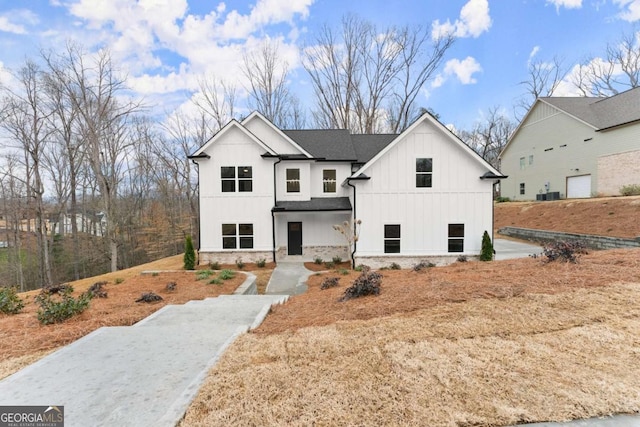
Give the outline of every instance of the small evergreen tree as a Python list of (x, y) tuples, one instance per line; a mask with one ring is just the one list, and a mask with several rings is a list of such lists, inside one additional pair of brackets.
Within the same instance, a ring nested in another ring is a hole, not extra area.
[(185, 244), (185, 251), (183, 260), (184, 262), (184, 270), (195, 270), (195, 265), (196, 259), (195, 252), (191, 236), (187, 234)]
[(493, 257), (494, 251), (491, 239), (487, 231), (484, 231), (482, 241), (480, 257), (480, 261), (492, 261)]

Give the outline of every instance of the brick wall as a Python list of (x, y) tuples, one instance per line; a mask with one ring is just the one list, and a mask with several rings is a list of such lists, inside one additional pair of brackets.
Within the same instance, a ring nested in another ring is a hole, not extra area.
[(640, 184), (640, 150), (598, 157), (597, 168), (598, 168), (597, 189), (598, 195), (620, 195), (619, 191), (622, 186), (632, 184)]
[(504, 235), (536, 242), (565, 241), (571, 241), (578, 240), (584, 243), (588, 247), (594, 249), (604, 249), (631, 248), (640, 247), (640, 237), (633, 239), (629, 239), (601, 236), (571, 233), (567, 233), (512, 227), (505, 227), (498, 230), (498, 233)]

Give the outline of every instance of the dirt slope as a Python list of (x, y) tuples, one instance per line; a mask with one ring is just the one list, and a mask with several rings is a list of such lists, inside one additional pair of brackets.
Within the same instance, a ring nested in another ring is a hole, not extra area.
[(633, 238), (640, 236), (640, 195), (630, 197), (619, 197), (541, 202), (517, 202), (499, 203), (495, 205), (494, 221), (496, 232), (500, 227), (510, 226), (585, 234), (591, 234), (614, 237)]

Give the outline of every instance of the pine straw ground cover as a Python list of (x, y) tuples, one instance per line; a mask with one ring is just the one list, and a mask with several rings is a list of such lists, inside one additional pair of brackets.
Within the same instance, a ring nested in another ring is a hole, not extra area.
[(383, 271), (382, 294), (343, 302), (336, 302), (355, 276), (341, 276), (339, 288), (318, 290), (325, 275), (311, 277), (308, 294), (293, 297), (283, 306), (276, 307), (256, 333), (245, 334), (232, 345), (211, 372), (180, 426), (255, 425), (422, 425), (437, 426), (506, 425), (514, 423), (570, 419), (640, 411), (640, 250), (615, 250), (584, 255), (578, 264), (542, 264), (539, 259), (459, 263), (418, 273), (410, 271)]
[(501, 227), (510, 226), (584, 234), (591, 234), (614, 237), (627, 238), (634, 238), (640, 236), (640, 224), (637, 220), (640, 209), (640, 196), (614, 197), (583, 199), (575, 199), (544, 202), (517, 202), (497, 203), (495, 207), (494, 224), (496, 232)]
[[(25, 304), (24, 310), (18, 315), (0, 315), (0, 378), (3, 378), (44, 356), (59, 347), (68, 344), (89, 333), (103, 326), (124, 326), (131, 325), (146, 317), (167, 304), (182, 304), (192, 300), (197, 300), (232, 293), (247, 277), (243, 274), (237, 274), (235, 278), (225, 281), (221, 285), (207, 283), (212, 279), (197, 280), (195, 272), (189, 271), (140, 275), (143, 270), (177, 270), (181, 268), (181, 256), (165, 259), (131, 269), (70, 283), (74, 288), (74, 297), (87, 290), (93, 283), (104, 280), (109, 281), (105, 287), (109, 297), (92, 299), (89, 308), (85, 312), (62, 323), (41, 326), (35, 316), (38, 308), (33, 300), (38, 291), (21, 294)], [(165, 300), (151, 304), (133, 302), (146, 292), (154, 292)], [(166, 291), (166, 284), (174, 281), (177, 285), (175, 291)]]

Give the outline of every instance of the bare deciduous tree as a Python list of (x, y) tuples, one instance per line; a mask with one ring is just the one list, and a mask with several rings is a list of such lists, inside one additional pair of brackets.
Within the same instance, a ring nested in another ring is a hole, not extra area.
[(289, 91), (287, 81), (289, 72), (288, 63), (280, 58), (280, 49), (277, 41), (266, 39), (258, 52), (244, 53), (242, 71), (248, 81), (249, 107), (258, 111), (278, 127), (286, 127), (294, 105), (292, 101), (294, 97)]
[[(51, 113), (45, 108), (45, 103), (43, 99), (44, 89), (42, 74), (40, 67), (33, 61), (27, 60), (17, 73), (16, 78), (20, 85), (14, 91), (4, 87), (3, 114), (0, 118), (0, 126), (11, 135), (12, 139), (24, 153), (24, 166), (26, 173), (26, 179), (27, 197), (33, 201), (34, 225), (37, 240), (39, 267), (41, 286), (46, 287), (52, 285), (52, 280), (47, 223), (44, 201), (45, 185), (44, 187), (42, 158), (50, 131), (47, 125), (48, 117)], [(31, 226), (29, 217), (27, 230)]]
[(488, 109), (482, 121), (477, 122), (471, 131), (464, 131), (460, 132), (460, 138), (483, 158), (495, 168), (499, 168), (499, 156), (517, 125), (504, 114), (503, 114), (500, 107), (493, 107)]
[(454, 42), (454, 35), (444, 35), (437, 39), (432, 39), (427, 27), (390, 27), (380, 30), (370, 23), (350, 15), (343, 19), (340, 34), (325, 25), (312, 46), (304, 50), (303, 64), (311, 78), (316, 98), (314, 117), (317, 125), (324, 128), (346, 128), (359, 133), (373, 133), (385, 130), (399, 132), (405, 129), (417, 116), (416, 100), (421, 90), (428, 81), (433, 78), (445, 55)]

